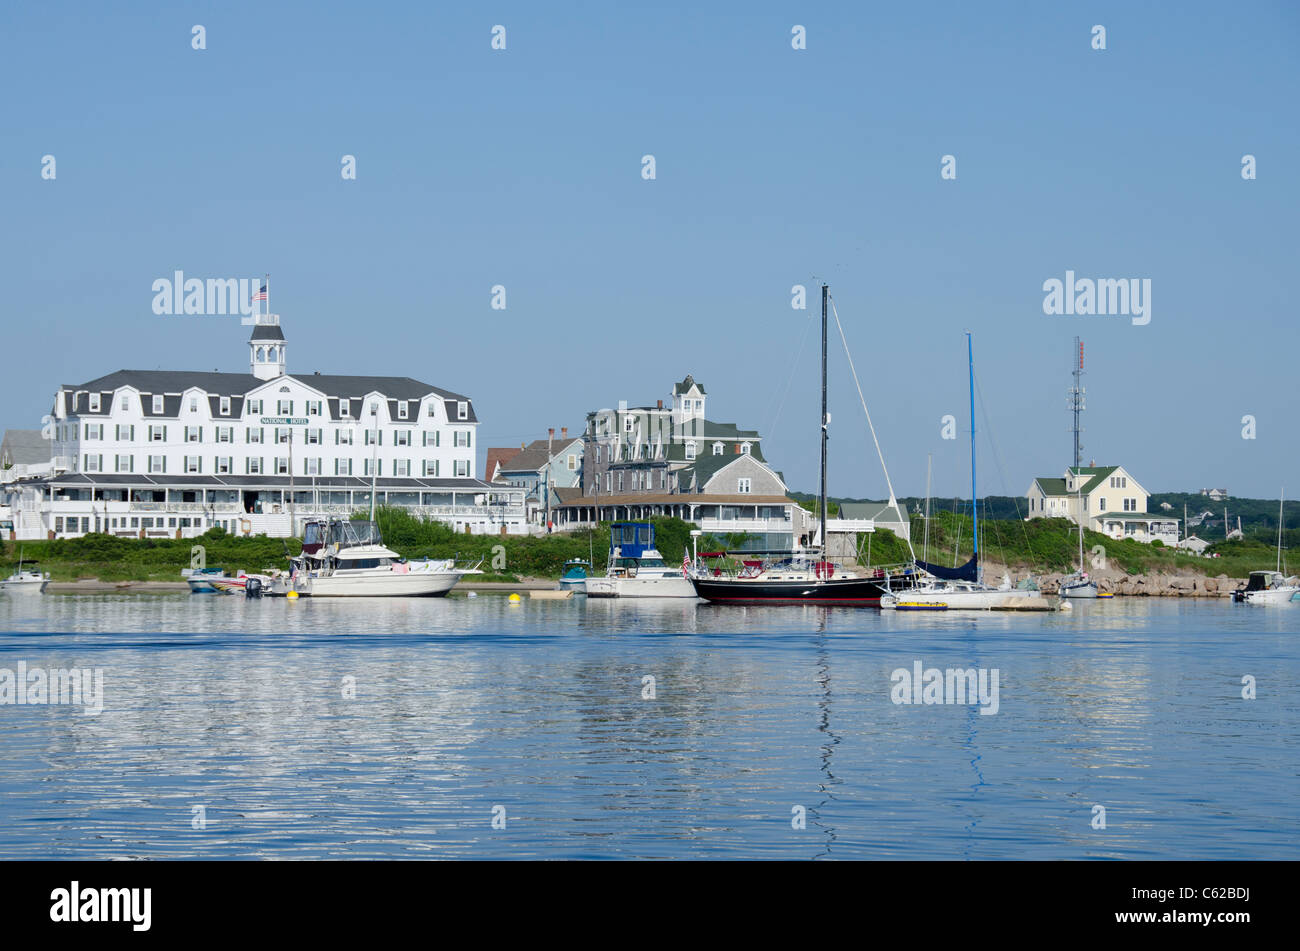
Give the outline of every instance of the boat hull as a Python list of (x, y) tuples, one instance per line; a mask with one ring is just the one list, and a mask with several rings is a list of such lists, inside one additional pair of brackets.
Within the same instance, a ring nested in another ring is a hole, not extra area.
[(887, 580), (852, 578), (817, 580), (752, 580), (695, 578), (691, 582), (698, 596), (716, 604), (766, 605), (772, 606), (809, 604), (832, 606), (879, 607), (882, 596), (890, 593)]
[(1259, 590), (1245, 593), (1239, 600), (1244, 603), (1260, 605), (1281, 605), (1296, 602), (1296, 598), (1300, 595), (1300, 589), (1286, 588)]
[(0, 591), (15, 594), (38, 594), (44, 592), (48, 583), (48, 579), (34, 580), (24, 580), (16, 581), (0, 580)]
[(1059, 597), (1073, 599), (1097, 599), (1099, 592), (1097, 586), (1091, 583), (1064, 587), (1059, 590)]
[(589, 578), (585, 579), (585, 591), (588, 598), (693, 598), (697, 597), (695, 589), (685, 577), (679, 575), (660, 577), (615, 577)]
[(1041, 597), (1040, 592), (1021, 589), (993, 590), (983, 591), (937, 591), (915, 590), (906, 592), (906, 601), (916, 605), (927, 604), (942, 604), (951, 610), (986, 610), (1003, 609), (1013, 607), (1022, 600)]
[[(322, 597), (439, 597), (446, 596), (463, 575), (459, 572), (413, 572), (402, 574), (389, 571), (386, 576), (362, 575), (351, 577), (337, 575), (312, 578), (293, 589), (301, 596)], [(287, 593), (287, 587), (284, 591), (274, 590), (267, 592), (273, 595)]]

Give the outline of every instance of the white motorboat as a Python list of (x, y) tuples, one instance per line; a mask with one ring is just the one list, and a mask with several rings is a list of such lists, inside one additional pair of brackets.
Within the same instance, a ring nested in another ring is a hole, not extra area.
[(1282, 545), (1284, 514), (1284, 501), (1280, 500), (1277, 551), (1277, 568), (1272, 571), (1263, 570), (1251, 572), (1245, 586), (1234, 591), (1231, 596), (1234, 602), (1262, 605), (1280, 605), (1294, 603), (1300, 604), (1300, 586), (1296, 577), (1285, 577), (1282, 568)]
[(585, 582), (586, 595), (590, 598), (697, 598), (696, 592), (684, 569), (667, 565), (654, 545), (654, 526), (650, 523), (625, 522), (612, 524), (611, 529), (611, 547), (607, 571), (603, 577), (588, 577)]
[(1300, 588), (1295, 577), (1287, 578), (1280, 571), (1251, 571), (1246, 585), (1232, 593), (1233, 600), (1239, 603), (1246, 603), (1260, 605), (1279, 605), (1293, 603), (1300, 603)]
[(0, 579), (0, 591), (11, 593), (43, 593), (50, 579), (49, 572), (42, 572), (34, 561), (28, 561), (24, 563), (21, 547), (18, 569), (6, 579)]
[(330, 519), (306, 522), (302, 555), (292, 559), (290, 574), (272, 580), (265, 590), (268, 595), (279, 596), (294, 593), (300, 596), (325, 597), (444, 597), (464, 575), (482, 573), (476, 568), (458, 568), (452, 559), (409, 561), (383, 545), (377, 524), (373, 522)]

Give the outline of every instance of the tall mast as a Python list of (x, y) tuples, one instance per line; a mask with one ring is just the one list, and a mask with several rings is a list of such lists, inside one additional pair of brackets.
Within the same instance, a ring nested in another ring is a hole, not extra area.
[(827, 332), (828, 284), (822, 283), (821, 343), (821, 446), (820, 469), (820, 533), (822, 552), (822, 561), (825, 561), (828, 541), (826, 534), (827, 510), (827, 450), (828, 434), (827, 429), (829, 421), (827, 402)]
[(928, 562), (928, 541), (931, 497), (931, 483), (932, 453), (928, 453), (927, 460), (926, 499), (924, 531), (923, 552), (923, 560)]
[(1281, 572), (1282, 568), (1281, 559), (1282, 542), (1284, 509), (1284, 487), (1281, 494), (1279, 506), (1279, 523), (1278, 536), (1277, 559), (1277, 571)]
[(978, 498), (976, 490), (976, 457), (975, 434), (976, 430), (973, 375), (973, 349), (971, 333), (967, 331), (968, 346), (969, 387), (971, 424), (971, 470), (972, 492), (973, 540), (973, 555), (977, 568), (977, 579), (983, 575), (979, 565), (978, 552)]

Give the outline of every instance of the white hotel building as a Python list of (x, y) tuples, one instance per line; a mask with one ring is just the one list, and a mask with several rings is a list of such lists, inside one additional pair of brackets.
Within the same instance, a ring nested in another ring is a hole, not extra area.
[(369, 509), (372, 480), (379, 505), (395, 505), (475, 534), (527, 533), (522, 490), (484, 482), (475, 476), (477, 418), (470, 398), (406, 377), (291, 375), (286, 372), (286, 343), (277, 314), (255, 315), (247, 373), (121, 370), (88, 382), (59, 388), (46, 431), (52, 439), (52, 465), (42, 476), (0, 482), (0, 499), (11, 508), (17, 538), (73, 537), (96, 531), (139, 537), (192, 537), (218, 525), (235, 534), (297, 535), (305, 518)]

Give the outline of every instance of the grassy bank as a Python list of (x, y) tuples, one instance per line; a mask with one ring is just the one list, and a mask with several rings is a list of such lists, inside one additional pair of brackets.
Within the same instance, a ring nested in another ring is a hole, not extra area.
[[(235, 571), (261, 572), (271, 568), (288, 568), (287, 555), (301, 552), (301, 540), (233, 536), (216, 527), (197, 539), (139, 539), (93, 533), (79, 538), (21, 542), (24, 560), (36, 560), (57, 582), (94, 578), (104, 581), (179, 581), (181, 570), (190, 567), (192, 546), (203, 545), (207, 567)], [(376, 514), (386, 545), (407, 558), (456, 559), (473, 562), (482, 559), (483, 581), (514, 581), (524, 577), (557, 578), (565, 561), (594, 554), (596, 571), (604, 572), (609, 546), (609, 526), (601, 525), (597, 530), (546, 536), (479, 536), (457, 533), (443, 523), (421, 521), (402, 509), (380, 508)], [(669, 563), (680, 563), (692, 526), (677, 519), (654, 519), (659, 549)], [(4, 542), (0, 547), (0, 577), (9, 575), (18, 566), (19, 542)]]
[[(57, 582), (97, 577), (101, 581), (178, 581), (181, 570), (190, 566), (192, 545), (203, 545), (208, 567), (255, 572), (287, 567), (287, 555), (301, 552), (300, 540), (233, 536), (214, 528), (198, 539), (187, 540), (121, 538), (107, 535), (21, 543), (25, 559), (39, 561)], [(594, 555), (595, 571), (604, 572), (609, 546), (609, 525), (604, 523), (596, 530), (544, 536), (480, 536), (461, 534), (441, 523), (421, 521), (400, 509), (382, 508), (376, 514), (387, 545), (408, 558), (482, 560), (483, 580), (512, 582), (524, 578), (558, 578), (564, 562)], [(1131, 574), (1168, 573), (1244, 576), (1250, 571), (1274, 566), (1275, 549), (1259, 539), (1221, 542), (1209, 549), (1221, 558), (1199, 558), (1159, 546), (1086, 532), (1084, 546), (1090, 564), (1094, 547), (1101, 546), (1109, 564)], [(1065, 519), (981, 520), (983, 558), (1028, 571), (1072, 571), (1076, 566), (1079, 551), (1075, 526)], [(946, 566), (965, 562), (972, 553), (970, 517), (950, 512), (937, 512), (930, 520), (928, 561)], [(859, 537), (858, 563), (865, 565), (897, 565), (911, 560), (907, 542), (884, 530)], [(658, 546), (668, 564), (679, 564), (690, 545), (690, 524), (677, 519), (654, 519)], [(19, 543), (5, 542), (0, 550), (0, 577), (17, 568)], [(923, 557), (924, 521), (918, 516), (912, 521), (912, 538), (917, 557)], [(719, 550), (739, 540), (706, 536), (700, 540), (700, 551)]]

